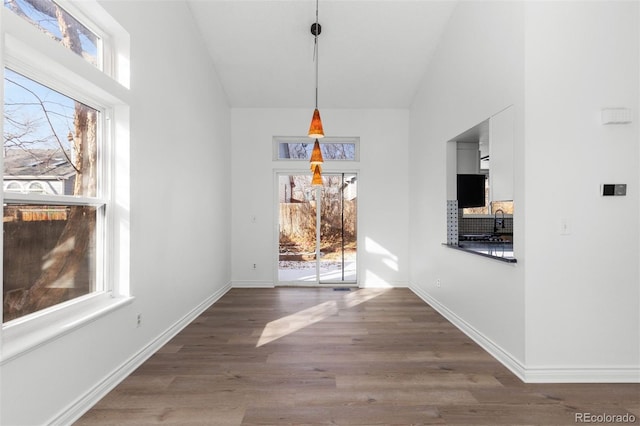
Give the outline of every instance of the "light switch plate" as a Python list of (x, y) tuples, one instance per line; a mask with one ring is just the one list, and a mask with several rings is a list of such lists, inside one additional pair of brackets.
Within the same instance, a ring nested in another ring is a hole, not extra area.
[(603, 108), (601, 111), (602, 124), (626, 124), (632, 122), (632, 116), (630, 108)]

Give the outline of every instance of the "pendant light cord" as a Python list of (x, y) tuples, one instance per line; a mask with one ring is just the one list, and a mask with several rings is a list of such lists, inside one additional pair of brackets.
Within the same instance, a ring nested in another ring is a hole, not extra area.
[(318, 22), (318, 0), (316, 0), (316, 20), (315, 24), (314, 45), (314, 50), (315, 72), (315, 108), (318, 109), (318, 64), (319, 60), (318, 47), (318, 36), (320, 29)]

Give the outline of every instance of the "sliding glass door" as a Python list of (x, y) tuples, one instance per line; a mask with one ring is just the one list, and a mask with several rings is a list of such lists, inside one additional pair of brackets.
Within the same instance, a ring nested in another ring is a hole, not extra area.
[(324, 172), (323, 177), (323, 188), (311, 187), (311, 174), (278, 174), (279, 191), (278, 284), (319, 284), (356, 283), (357, 225), (357, 177), (355, 173), (338, 173)]

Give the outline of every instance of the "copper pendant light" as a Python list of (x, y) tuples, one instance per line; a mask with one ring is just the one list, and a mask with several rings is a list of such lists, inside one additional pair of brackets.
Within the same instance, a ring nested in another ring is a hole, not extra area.
[(311, 183), (312, 187), (321, 187), (323, 186), (323, 182), (321, 174), (321, 166), (317, 165), (313, 166), (312, 165), (313, 171), (313, 176), (312, 181)]
[(315, 107), (308, 134), (309, 138), (320, 138), (324, 137), (324, 133), (318, 105), (318, 64), (319, 60), (318, 56), (318, 37), (322, 31), (321, 26), (318, 22), (318, 0), (316, 0), (316, 22), (311, 27), (311, 32), (314, 37), (314, 49), (315, 71)]
[(323, 164), (323, 158), (318, 139), (316, 139), (314, 143), (314, 145), (311, 156), (310, 161), (313, 170), (313, 166)]
[(320, 113), (318, 109), (318, 36), (321, 32), (321, 27), (318, 21), (318, 0), (316, 0), (316, 22), (311, 27), (311, 32), (314, 37), (315, 80), (315, 107), (309, 131), (308, 136), (315, 139), (314, 145), (310, 160), (311, 168), (313, 174), (312, 183), (312, 187), (323, 187), (323, 182), (321, 172), (321, 166), (323, 163), (323, 159), (318, 138), (324, 137), (324, 133)]
[(313, 115), (308, 134), (309, 138), (320, 138), (324, 137), (324, 133), (321, 119), (319, 109), (318, 111), (317, 106), (314, 111)]

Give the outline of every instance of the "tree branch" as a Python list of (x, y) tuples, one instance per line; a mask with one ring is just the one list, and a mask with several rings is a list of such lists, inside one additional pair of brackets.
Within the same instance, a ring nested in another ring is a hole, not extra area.
[(9, 78), (6, 78), (6, 81), (15, 85), (32, 94), (37, 100), (39, 105), (42, 109), (44, 113), (45, 118), (48, 124), (53, 136), (57, 142), (63, 154), (69, 163), (70, 163), (77, 173), (81, 173), (79, 169), (73, 162), (65, 150), (64, 146), (61, 141), (56, 132), (52, 122), (50, 121), (49, 113), (45, 107), (44, 103), (40, 97), (33, 91), (27, 87)]

